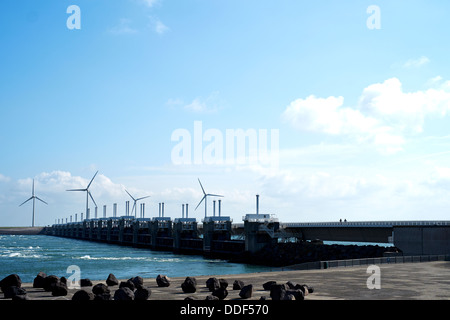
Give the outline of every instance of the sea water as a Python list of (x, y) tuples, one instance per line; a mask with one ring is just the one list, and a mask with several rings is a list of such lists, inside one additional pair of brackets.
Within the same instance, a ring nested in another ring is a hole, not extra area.
[(12, 273), (19, 274), (23, 282), (32, 282), (40, 270), (48, 275), (55, 275), (68, 277), (72, 275), (73, 271), (68, 269), (69, 266), (78, 266), (81, 272), (80, 277), (98, 281), (105, 280), (111, 272), (119, 279), (128, 279), (135, 276), (140, 276), (144, 278), (155, 278), (159, 274), (164, 274), (170, 277), (176, 277), (235, 274), (270, 271), (269, 267), (227, 262), (226, 260), (206, 258), (200, 255), (182, 255), (169, 252), (153, 251), (149, 249), (143, 249), (72, 239), (48, 236), (0, 235), (0, 280)]

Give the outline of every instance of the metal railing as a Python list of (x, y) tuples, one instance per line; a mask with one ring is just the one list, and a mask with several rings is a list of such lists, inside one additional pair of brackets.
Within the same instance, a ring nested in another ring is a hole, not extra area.
[[(291, 228), (314, 227), (372, 227), (391, 228), (395, 226), (450, 226), (450, 221), (341, 221), (343, 222), (338, 221), (336, 222), (292, 222), (280, 223), (280, 228)], [(73, 223), (61, 224), (57, 224), (53, 225), (54, 228), (66, 226), (71, 225), (82, 225), (82, 222), (71, 222)], [(243, 228), (245, 223), (233, 223), (231, 228), (236, 229)], [(119, 218), (106, 218), (103, 222), (104, 224), (108, 220), (112, 220), (114, 227), (118, 222)], [(202, 229), (202, 224), (198, 223), (198, 228)]]
[(334, 260), (322, 261), (308, 262), (280, 268), (283, 270), (307, 270), (324, 269), (342, 267), (355, 267), (369, 265), (390, 264), (413, 263), (425, 262), (444, 261), (450, 261), (450, 255), (430, 255), (408, 256), (403, 256), (399, 255), (399, 256), (382, 257), (374, 258), (351, 259), (345, 260)]
[(383, 227), (385, 228), (397, 226), (446, 226), (450, 225), (450, 221), (353, 221), (351, 222), (347, 221), (337, 222), (317, 222), (295, 223), (283, 223), (280, 225), (284, 228), (290, 228), (313, 227)]

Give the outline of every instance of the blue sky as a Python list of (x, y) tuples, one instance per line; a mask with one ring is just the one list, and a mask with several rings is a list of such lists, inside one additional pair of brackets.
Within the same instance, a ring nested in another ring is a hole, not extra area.
[[(224, 194), (223, 213), (239, 223), (243, 215), (254, 211), (254, 194), (261, 194), (261, 211), (274, 214), (283, 221), (392, 220), (447, 220), (450, 203), (450, 134), (449, 130), (450, 82), (448, 32), (450, 25), (446, 16), (450, 5), (443, 1), (282, 1), (188, 0), (46, 1), (2, 0), (0, 6), (0, 225), (27, 225), (31, 218), (31, 206), (17, 207), (30, 196), (32, 179), (36, 179), (36, 193), (50, 205), (38, 205), (36, 223), (43, 225), (85, 211), (84, 195), (65, 192), (70, 188), (83, 188), (98, 169), (99, 173), (91, 188), (98, 206), (117, 204), (121, 214), (128, 198), (124, 188), (138, 195), (153, 195), (147, 202), (146, 216), (156, 216), (159, 202), (166, 202), (166, 212), (173, 217), (181, 216), (181, 203), (190, 203), (192, 216), (203, 218), (203, 210), (192, 211), (202, 196), (197, 178), (201, 179), (208, 192)], [(229, 129), (279, 130), (279, 164), (276, 168), (250, 162), (243, 165), (175, 165), (170, 154), (177, 143), (170, 139), (174, 131), (181, 128), (193, 134), (195, 121), (201, 121), (204, 130), (214, 129), (223, 134)], [(70, 4), (80, 7), (81, 29), (69, 30), (66, 24)], [(367, 10), (373, 4), (379, 9), (381, 29), (368, 29), (367, 22), (373, 15)]]

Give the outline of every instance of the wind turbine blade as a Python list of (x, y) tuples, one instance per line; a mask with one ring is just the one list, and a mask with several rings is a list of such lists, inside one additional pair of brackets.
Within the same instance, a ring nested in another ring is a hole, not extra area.
[(19, 206), (19, 207), (23, 205), (29, 201), (33, 199), (33, 197), (30, 197), (29, 199), (24, 202), (20, 205)]
[(136, 201), (135, 201), (132, 208), (131, 212), (131, 216), (133, 212), (135, 207), (136, 207)]
[(220, 197), (225, 197), (223, 195), (209, 194), (207, 194), (207, 196), (211, 196)]
[(87, 189), (71, 189), (69, 190), (65, 190), (68, 191), (87, 191)]
[(97, 171), (94, 176), (91, 180), (86, 189), (89, 189), (90, 186), (98, 173), (98, 171)]
[(47, 205), (48, 205), (48, 203), (38, 197), (34, 197), (37, 199)]
[(137, 200), (125, 189), (126, 193), (135, 201)]
[(205, 196), (206, 194), (206, 193), (201, 183), (199, 177), (198, 180), (202, 189), (202, 190), (204, 194)]
[(138, 201), (151, 197), (149, 196), (145, 196), (147, 197), (142, 197), (135, 200)]
[(36, 195), (35, 194), (35, 181), (33, 178), (32, 191), (32, 196)]
[(206, 194), (199, 203), (195, 209), (196, 211), (197, 209), (206, 197)]
[(94, 203), (96, 207), (98, 207), (93, 197), (89, 191), (87, 191), (90, 197)]

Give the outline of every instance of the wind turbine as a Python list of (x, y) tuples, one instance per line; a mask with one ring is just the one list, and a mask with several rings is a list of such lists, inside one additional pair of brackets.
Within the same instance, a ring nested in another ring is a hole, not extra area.
[(97, 171), (94, 176), (91, 180), (87, 187), (84, 189), (75, 189), (65, 190), (68, 191), (79, 191), (86, 192), (86, 218), (89, 219), (88, 212), (89, 207), (88, 206), (89, 197), (91, 198), (97, 208), (97, 205), (89, 190), (89, 188), (91, 185), (93, 181), (98, 173), (98, 171)]
[(129, 196), (133, 199), (134, 203), (133, 208), (132, 207), (131, 213), (132, 213), (134, 209), (135, 211), (135, 217), (136, 219), (137, 211), (137, 201), (139, 201), (150, 197), (151, 196), (147, 196), (135, 199), (127, 190), (125, 190)]
[(33, 205), (32, 222), (32, 227), (34, 227), (35, 221), (35, 199), (37, 199), (47, 205), (49, 204), (38, 197), (36, 196), (35, 195), (35, 191), (34, 182), (34, 178), (33, 180), (32, 191), (32, 195), (29, 199), (22, 203), (19, 207), (20, 207), (26, 203), (31, 200), (33, 200)]
[(204, 199), (205, 203), (205, 219), (207, 216), (207, 198), (208, 196), (223, 197), (222, 195), (210, 194), (206, 194), (206, 193), (200, 181), (200, 179), (198, 179), (199, 182), (202, 189), (204, 195), (203, 197), (195, 209), (196, 211), (197, 209), (203, 201)]

